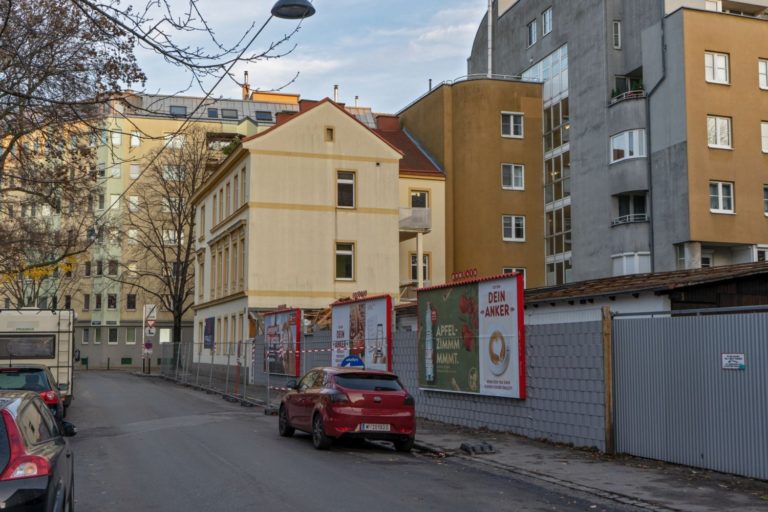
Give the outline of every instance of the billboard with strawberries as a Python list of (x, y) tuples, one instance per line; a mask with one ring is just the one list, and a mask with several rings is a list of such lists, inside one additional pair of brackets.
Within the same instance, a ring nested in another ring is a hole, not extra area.
[(516, 273), (503, 276), (460, 282), (418, 291), (418, 333), (419, 377), (420, 387), (426, 390), (455, 392), (525, 399), (525, 365), (522, 276)]

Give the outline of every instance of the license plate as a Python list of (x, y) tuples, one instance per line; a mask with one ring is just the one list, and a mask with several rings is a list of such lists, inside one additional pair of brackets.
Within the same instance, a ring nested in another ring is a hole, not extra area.
[(389, 424), (361, 424), (360, 427), (361, 431), (366, 432), (389, 432), (391, 428)]

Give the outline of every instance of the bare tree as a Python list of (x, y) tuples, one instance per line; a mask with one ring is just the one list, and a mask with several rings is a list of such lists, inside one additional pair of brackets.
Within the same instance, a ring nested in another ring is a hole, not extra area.
[(126, 247), (119, 277), (110, 278), (152, 298), (173, 314), (173, 342), (180, 342), (182, 318), (193, 304), (195, 247), (194, 237), (196, 214), (191, 199), (215, 169), (219, 154), (203, 129), (198, 127), (179, 134), (170, 149), (160, 150), (149, 157), (149, 163), (141, 180), (135, 187), (135, 202), (127, 205), (123, 229)]

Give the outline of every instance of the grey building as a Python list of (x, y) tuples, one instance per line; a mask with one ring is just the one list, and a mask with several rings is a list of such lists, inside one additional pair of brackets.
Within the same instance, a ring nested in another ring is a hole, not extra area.
[[(737, 63), (726, 58), (749, 44), (732, 38), (721, 53), (708, 25), (729, 27), (731, 33), (744, 27), (768, 39), (768, 23), (763, 19), (768, 2), (755, 0), (744, 2), (689, 0), (493, 0), (491, 14), (480, 24), (468, 62), (468, 73), (520, 76), (544, 81), (544, 110), (543, 135), (545, 202), (546, 283), (550, 285), (616, 275), (748, 262), (764, 258), (768, 234), (767, 225), (751, 231), (739, 227), (752, 221), (764, 223), (763, 185), (720, 178), (735, 161), (720, 168), (707, 162), (722, 156), (709, 154), (720, 146), (707, 142), (713, 115), (696, 111), (693, 103), (744, 101), (743, 90), (708, 89), (710, 74)], [(749, 93), (759, 95), (757, 58), (739, 59), (755, 77)], [(744, 190), (744, 208), (733, 212), (734, 188)], [(743, 130), (760, 141), (760, 122), (753, 122)], [(737, 124), (736, 114), (725, 112), (729, 133)], [(743, 165), (756, 166), (750, 156), (745, 154)], [(700, 39), (704, 45), (700, 53), (691, 49)], [(689, 169), (697, 161), (697, 179)]]

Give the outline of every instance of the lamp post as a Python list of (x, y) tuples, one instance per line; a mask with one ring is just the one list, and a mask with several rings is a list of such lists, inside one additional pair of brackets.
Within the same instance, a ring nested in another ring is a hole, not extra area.
[(271, 11), (272, 15), (278, 18), (293, 20), (307, 18), (315, 14), (316, 11), (313, 5), (307, 0), (278, 0), (273, 7)]

